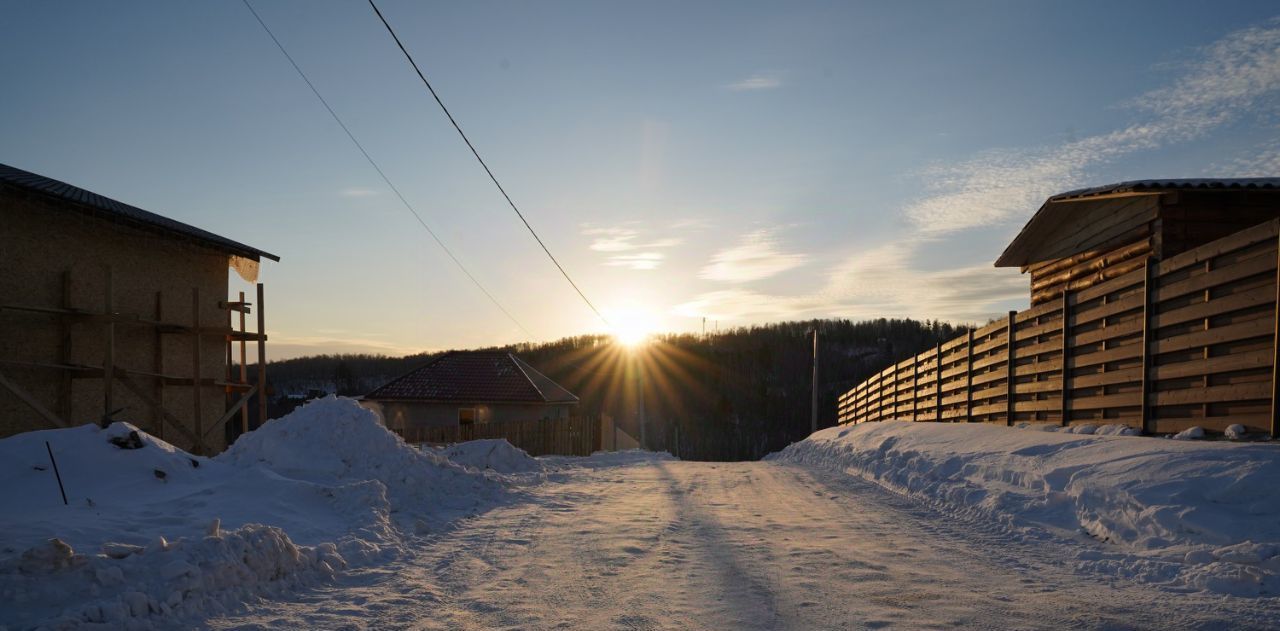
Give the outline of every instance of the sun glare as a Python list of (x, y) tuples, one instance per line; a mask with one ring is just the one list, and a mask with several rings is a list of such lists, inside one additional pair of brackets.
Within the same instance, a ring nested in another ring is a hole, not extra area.
[(612, 334), (617, 342), (625, 346), (633, 348), (644, 344), (655, 331), (654, 318), (648, 313), (637, 310), (629, 310), (610, 313), (609, 317), (612, 327)]

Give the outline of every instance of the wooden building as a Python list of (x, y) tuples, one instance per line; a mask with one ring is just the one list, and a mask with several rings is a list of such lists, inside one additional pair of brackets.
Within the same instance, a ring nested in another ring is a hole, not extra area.
[(1017, 266), (1031, 275), (1031, 305), (887, 368), (840, 396), (838, 405), (841, 423), (888, 420), (1058, 424), (1064, 426), (1125, 425), (1149, 434), (1168, 434), (1194, 427), (1221, 432), (1236, 424), (1253, 435), (1280, 435), (1280, 178), (1144, 180), (1074, 191), (1049, 198), (1000, 257), (996, 266)]
[[(0, 275), (0, 435), (111, 420), (125, 420), (195, 453), (217, 453), (247, 424), (247, 403), (256, 390), (250, 380), (265, 381), (262, 284), (253, 301), (229, 297), (229, 266), (250, 282), (255, 282), (261, 259), (280, 260), (276, 256), (232, 240), (53, 179), (0, 164), (0, 248), (6, 263)], [(235, 360), (243, 367), (249, 355), (245, 344), (253, 344), (260, 371), (251, 377), (231, 368)], [(245, 315), (255, 311), (258, 332), (245, 332)]]
[(1072, 191), (1049, 197), (997, 260), (996, 267), (1018, 267), (1030, 274), (1032, 306), (1060, 298), (1065, 290), (1079, 290), (1143, 267), (1149, 256), (1158, 260), (1189, 250), (1280, 216), (1280, 178), (1250, 178), (1242, 179), (1139, 180)]
[(577, 397), (511, 353), (498, 351), (453, 351), (440, 356), (428, 363), (376, 389), (363, 397), (363, 404), (381, 414), (388, 428), (402, 433), (423, 428), (567, 419), (579, 401)]

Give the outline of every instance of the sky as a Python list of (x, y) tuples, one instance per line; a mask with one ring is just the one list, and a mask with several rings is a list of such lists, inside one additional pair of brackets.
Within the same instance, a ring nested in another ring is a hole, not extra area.
[[(1047, 196), (1071, 189), (1141, 178), (1279, 176), (1280, 172), (1280, 6), (1272, 2), (531, 2), (427, 3), (381, 0), (379, 6), (503, 185), (573, 279), (613, 325), (697, 332), (789, 319), (903, 317), (977, 323), (1028, 304), (1027, 277), (991, 264)], [(495, 189), (365, 2), (251, 0), (255, 9), (418, 214), (509, 314), (502, 312), (458, 269), (352, 145), (241, 2), (48, 2), (0, 0), (0, 162), (46, 175), (261, 248), (283, 259), (263, 264), (271, 358), (334, 352), (406, 353), (532, 341), (609, 330), (567, 283)], [(233, 275), (232, 292), (248, 287)]]

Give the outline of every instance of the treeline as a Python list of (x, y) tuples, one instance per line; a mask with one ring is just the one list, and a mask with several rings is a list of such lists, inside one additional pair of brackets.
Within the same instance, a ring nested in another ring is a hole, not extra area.
[[(837, 396), (885, 367), (964, 333), (965, 329), (941, 322), (903, 319), (880, 319), (867, 321), (827, 320), (788, 322), (740, 328), (708, 335), (662, 334), (641, 349), (624, 349), (604, 335), (575, 336), (551, 342), (504, 347), (580, 397), (579, 412), (591, 416), (609, 415), (631, 435), (639, 437), (639, 385), (643, 382), (647, 442), (651, 449), (672, 451), (687, 459), (716, 460), (756, 459), (805, 436), (809, 432), (812, 340), (808, 331), (819, 330), (819, 426), (835, 425)], [(273, 362), (268, 373), (275, 393), (305, 394), (309, 391), (358, 396), (431, 360), (435, 353), (401, 357), (366, 355), (324, 355)]]

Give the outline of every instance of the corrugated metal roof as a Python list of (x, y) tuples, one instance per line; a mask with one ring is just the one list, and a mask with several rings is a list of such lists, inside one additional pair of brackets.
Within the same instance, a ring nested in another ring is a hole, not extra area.
[(1190, 179), (1162, 179), (1134, 180), (1101, 186), (1083, 188), (1058, 194), (1049, 198), (1046, 202), (1052, 202), (1111, 194), (1132, 192), (1199, 189), (1237, 190), (1254, 189), (1280, 189), (1280, 178), (1192, 178)]
[(280, 257), (201, 229), (68, 184), (64, 182), (0, 163), (0, 184), (9, 185), (56, 199), (71, 202), (83, 210), (108, 220), (167, 235), (188, 239), (217, 250), (256, 260), (264, 257), (277, 262)]
[(510, 353), (498, 351), (457, 351), (447, 353), (427, 364), (380, 387), (365, 396), (365, 400), (403, 400), (433, 402), (485, 403), (576, 403), (578, 398)]

